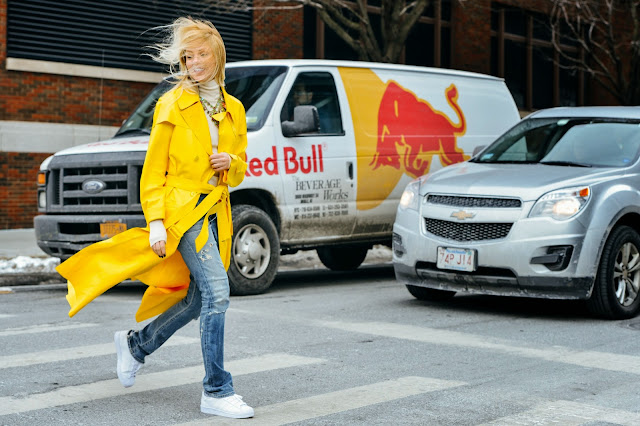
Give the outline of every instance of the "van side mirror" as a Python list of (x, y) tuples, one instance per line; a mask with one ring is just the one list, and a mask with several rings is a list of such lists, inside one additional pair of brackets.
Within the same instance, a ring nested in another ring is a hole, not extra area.
[(480, 145), (475, 147), (472, 154), (472, 158), (476, 156), (478, 154), (487, 147), (485, 146), (487, 145)]
[(294, 121), (286, 121), (282, 122), (282, 132), (285, 137), (290, 137), (305, 133), (317, 132), (319, 129), (319, 115), (316, 107), (311, 105), (301, 105), (294, 108)]

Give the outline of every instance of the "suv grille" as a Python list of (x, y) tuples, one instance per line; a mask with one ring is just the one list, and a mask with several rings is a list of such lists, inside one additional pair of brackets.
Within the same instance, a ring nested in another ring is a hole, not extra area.
[(459, 207), (474, 207), (497, 208), (521, 208), (521, 200), (510, 198), (497, 198), (475, 197), (453, 196), (429, 194), (427, 198), (427, 203)]
[(426, 231), (434, 235), (444, 238), (456, 241), (479, 241), (499, 239), (505, 238), (509, 233), (512, 223), (464, 223), (454, 222), (425, 218)]

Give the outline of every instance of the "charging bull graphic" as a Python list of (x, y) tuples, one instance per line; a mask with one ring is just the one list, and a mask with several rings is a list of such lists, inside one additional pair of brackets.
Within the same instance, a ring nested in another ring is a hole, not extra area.
[(418, 97), (411, 91), (392, 80), (385, 83), (370, 69), (340, 68), (340, 73), (345, 86), (352, 114), (356, 139), (357, 163), (357, 195), (356, 202), (358, 210), (368, 210), (377, 207), (392, 194), (403, 174), (415, 179), (429, 172), (436, 156), (444, 167), (470, 158), (457, 146), (457, 138), (466, 133), (466, 122), (464, 113), (458, 104), (458, 90), (452, 83), (442, 94), (456, 115), (454, 122), (444, 113), (432, 107), (430, 103)]
[(466, 127), (464, 116), (457, 103), (457, 89), (453, 84), (445, 91), (448, 102), (457, 113), (459, 124), (455, 125), (442, 113), (434, 110), (428, 103), (420, 99), (394, 82), (390, 82), (387, 87), (380, 104), (378, 115), (378, 136), (376, 153), (371, 164), (375, 170), (382, 166), (390, 166), (396, 169), (403, 169), (409, 176), (416, 178), (427, 173), (434, 154), (439, 154), (441, 162), (446, 165), (464, 161), (463, 151), (456, 146), (456, 137), (465, 133)]

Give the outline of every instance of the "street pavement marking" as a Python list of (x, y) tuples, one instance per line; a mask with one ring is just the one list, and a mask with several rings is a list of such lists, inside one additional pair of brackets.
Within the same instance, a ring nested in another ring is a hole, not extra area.
[(488, 337), (442, 329), (436, 329), (391, 323), (374, 322), (358, 323), (326, 321), (318, 321), (316, 325), (347, 331), (429, 343), (440, 345), (447, 345), (496, 351), (512, 355), (574, 365), (578, 366), (640, 375), (640, 356), (635, 356), (593, 351), (582, 351), (560, 346), (555, 346), (544, 348), (538, 348), (515, 346), (513, 342), (505, 342)]
[(626, 411), (600, 407), (576, 402), (558, 400), (560, 401), (548, 402), (538, 405), (531, 410), (498, 419), (479, 426), (540, 426), (553, 425), (574, 426), (585, 425), (592, 422), (606, 422), (607, 424), (626, 425), (632, 426), (640, 424), (640, 414)]
[(88, 323), (70, 323), (72, 324), (61, 325), (45, 324), (23, 327), (7, 329), (0, 331), (0, 337), (17, 335), (24, 334), (30, 334), (46, 332), (64, 331), (74, 329), (80, 328), (93, 327), (98, 326), (98, 324)]
[[(395, 400), (424, 393), (465, 385), (467, 383), (461, 382), (409, 376), (393, 380), (385, 381), (290, 401), (255, 408), (254, 421), (261, 426), (271, 426), (280, 425), (307, 420)], [(207, 415), (206, 419), (200, 419), (179, 425), (180, 426), (194, 426), (214, 424), (238, 424), (236, 420)]]
[[(46, 363), (65, 361), (112, 354), (115, 356), (115, 344), (113, 342), (106, 344), (102, 344), (72, 347), (54, 350), (48, 350), (40, 352), (22, 353), (9, 356), (0, 356), (0, 369), (29, 366)], [(174, 346), (201, 342), (199, 338), (190, 338), (178, 336), (174, 336), (162, 346)]]
[[(201, 382), (204, 375), (204, 366), (189, 367), (148, 374), (143, 373), (136, 377), (136, 384), (131, 388), (124, 389), (118, 379), (106, 380), (86, 384), (64, 387), (48, 392), (30, 395), (24, 398), (6, 397), (0, 397), (0, 416), (25, 412), (114, 397)], [(296, 367), (324, 362), (325, 359), (296, 356), (283, 353), (275, 353), (227, 362), (225, 368), (235, 376), (243, 375), (284, 368)]]
[(8, 314), (0, 314), (0, 319), (4, 318), (8, 318), (13, 317), (16, 315)]

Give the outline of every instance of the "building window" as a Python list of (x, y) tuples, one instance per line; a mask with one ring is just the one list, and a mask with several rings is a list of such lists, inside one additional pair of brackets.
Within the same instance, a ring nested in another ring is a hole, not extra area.
[[(399, 62), (412, 65), (441, 67), (446, 68), (450, 67), (452, 54), (451, 37), (451, 0), (433, 0), (409, 35), (407, 39), (402, 57)], [(330, 28), (321, 20), (313, 8), (305, 6), (304, 21), (304, 57), (309, 58), (345, 60), (359, 60), (357, 53)], [(380, 1), (369, 0), (367, 8), (378, 42), (381, 38), (380, 29)]]
[[(563, 62), (553, 48), (548, 16), (538, 13), (504, 5), (492, 3), (491, 28), (491, 70), (493, 74), (504, 78), (519, 108), (523, 110), (532, 110), (557, 106), (567, 106), (584, 105), (585, 91), (584, 73), (563, 67)], [(579, 49), (575, 45), (563, 44), (563, 50), (571, 54), (580, 55)]]

